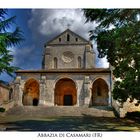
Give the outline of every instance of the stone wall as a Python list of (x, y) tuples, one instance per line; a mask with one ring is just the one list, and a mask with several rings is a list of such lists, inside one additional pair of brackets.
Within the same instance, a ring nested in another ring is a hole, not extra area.
[(9, 88), (6, 86), (0, 85), (0, 105), (1, 105), (9, 101)]
[(12, 85), (6, 86), (8, 85), (1, 85), (0, 83), (0, 107), (6, 108), (4, 109), (7, 110), (13, 107), (14, 105), (14, 95), (13, 86)]
[[(95, 55), (91, 47), (91, 45), (86, 45), (88, 46), (88, 50), (87, 47), (84, 45), (70, 45), (62, 46), (58, 45), (56, 46), (48, 46), (46, 47), (45, 60), (45, 69), (66, 69), (71, 68), (71, 69), (75, 68), (94, 68), (95, 60)], [(79, 57), (81, 60), (81, 66), (79, 67), (78, 60)], [(57, 67), (56, 64), (56, 63), (57, 63)], [(54, 62), (56, 61), (58, 62)]]
[(130, 98), (128, 98), (126, 102), (122, 103), (117, 102), (119, 101), (113, 100), (113, 106), (118, 114), (120, 118), (124, 118), (126, 116), (127, 112), (131, 112), (140, 111), (140, 104), (136, 105), (137, 104), (137, 100), (135, 98), (131, 103)]
[(67, 78), (72, 80), (75, 83), (76, 89), (77, 100), (75, 106), (87, 106), (92, 105), (91, 102), (91, 98), (93, 91), (92, 92), (93, 84), (96, 80), (100, 78), (104, 80), (108, 88), (108, 100), (108, 105), (111, 105), (111, 91), (110, 78), (110, 74), (101, 73), (85, 74), (71, 73), (73, 74), (67, 73), (54, 73), (39, 75), (40, 74), (35, 75), (34, 73), (27, 74), (25, 73), (24, 75), (24, 73), (17, 77), (17, 78), (15, 82), (15, 98), (16, 96), (15, 102), (20, 105), (23, 105), (22, 100), (24, 90), (26, 82), (31, 78), (36, 79), (39, 84), (39, 90), (40, 88), (39, 95), (39, 105), (41, 105), (54, 106), (55, 92), (55, 87), (58, 81), (61, 79)]
[(58, 37), (52, 38), (54, 39), (48, 42), (50, 45), (54, 45), (61, 44), (59, 45), (68, 44), (74, 44), (78, 45), (79, 44), (84, 44), (89, 42), (80, 36), (71, 31), (71, 30), (68, 29), (66, 30), (62, 33), (57, 36)]
[[(93, 93), (93, 85), (96, 80), (100, 78), (106, 83), (107, 88), (101, 87), (103, 92), (107, 92), (107, 96), (103, 96), (99, 99), (102, 105), (111, 105), (111, 74), (109, 69), (102, 69), (95, 68), (95, 54), (93, 50), (93, 47), (91, 43), (73, 32), (68, 29), (50, 41), (45, 44), (45, 50), (43, 55), (42, 68), (44, 69), (37, 71), (23, 71), (17, 72), (17, 77), (15, 81), (14, 88), (14, 99), (15, 105), (23, 105), (23, 97), (24, 93), (29, 93), (28, 90), (30, 90), (31, 96), (39, 99), (39, 105), (54, 106), (55, 104), (55, 93), (57, 82), (62, 79), (67, 79), (72, 80), (75, 86), (70, 88), (68, 85), (66, 90), (63, 86), (62, 91), (67, 90), (72, 90), (73, 88), (75, 93), (71, 95), (75, 96), (73, 106), (88, 106), (93, 105), (92, 101)], [(29, 79), (33, 79), (37, 81), (39, 91), (34, 91), (32, 86), (26, 86)], [(62, 97), (59, 98), (62, 100)], [(64, 71), (63, 73), (62, 68)], [(63, 92), (63, 95), (65, 96)]]
[(68, 78), (68, 79), (72, 79), (74, 82), (76, 86), (77, 91), (76, 95), (77, 93), (77, 99), (76, 103), (77, 102), (76, 106), (80, 106), (78, 105), (83, 103), (80, 102), (85, 102), (81, 100), (84, 100), (83, 86), (83, 82), (84, 76), (77, 75), (63, 74), (58, 74), (56, 75), (46, 75), (46, 80), (47, 78), (46, 82), (47, 90), (46, 95), (47, 93), (46, 104), (48, 101), (48, 105), (49, 104), (53, 103), (51, 104), (54, 105), (54, 100), (55, 90), (55, 86), (57, 82), (61, 79)]

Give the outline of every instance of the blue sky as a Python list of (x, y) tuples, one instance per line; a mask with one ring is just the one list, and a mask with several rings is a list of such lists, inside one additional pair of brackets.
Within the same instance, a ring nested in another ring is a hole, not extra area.
[[(16, 16), (16, 26), (19, 26), (23, 32), (24, 37), (25, 41), (20, 44), (22, 45), (12, 48), (11, 49), (14, 56), (14, 60), (12, 64), (13, 65), (19, 67), (24, 70), (27, 69), (31, 70), (32, 69), (41, 69), (41, 64), (42, 56), (44, 48), (44, 44), (51, 39), (68, 28), (68, 27), (73, 31), (77, 33), (83, 37), (89, 40), (89, 36), (88, 31), (94, 29), (96, 24), (92, 23), (86, 23), (85, 25), (85, 18), (81, 9), (8, 9), (8, 15), (9, 17), (14, 16)], [(98, 58), (96, 61), (96, 66), (99, 67), (107, 67), (108, 65), (105, 59), (99, 60)], [(2, 80), (9, 81), (14, 80), (6, 74), (5, 73), (0, 76), (1, 81)], [(96, 48), (96, 44), (94, 44), (94, 48)]]

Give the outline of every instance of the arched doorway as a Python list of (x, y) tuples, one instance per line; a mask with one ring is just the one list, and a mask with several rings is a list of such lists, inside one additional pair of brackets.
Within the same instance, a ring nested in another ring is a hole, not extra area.
[(23, 105), (30, 105), (37, 106), (39, 102), (39, 84), (36, 79), (30, 78), (32, 79), (27, 80), (24, 86), (23, 96), (22, 103), (23, 101)]
[(55, 88), (55, 105), (62, 106), (72, 106), (76, 104), (77, 102), (77, 95), (76, 86), (74, 82), (72, 82), (74, 81), (68, 78), (64, 78), (62, 79), (61, 79), (56, 83)]
[(99, 105), (100, 106), (104, 106), (108, 105), (108, 97), (109, 99), (108, 94), (109, 91), (107, 83), (102, 79), (100, 78), (98, 79), (93, 83), (92, 88), (92, 97), (91, 98), (93, 99), (91, 99), (93, 107), (95, 104), (95, 106)]

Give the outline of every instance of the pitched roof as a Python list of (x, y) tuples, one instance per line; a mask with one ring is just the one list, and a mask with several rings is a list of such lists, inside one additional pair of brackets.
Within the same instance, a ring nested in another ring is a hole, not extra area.
[[(58, 35), (48, 42), (47, 41), (47, 45), (60, 45), (60, 44), (62, 45), (65, 44), (63, 45), (68, 44), (90, 44), (90, 42), (84, 38), (74, 32), (69, 29), (66, 29), (65, 31)], [(67, 34), (69, 34), (71, 38), (70, 42), (69, 40), (68, 42), (66, 38), (68, 37), (66, 37), (67, 35)]]

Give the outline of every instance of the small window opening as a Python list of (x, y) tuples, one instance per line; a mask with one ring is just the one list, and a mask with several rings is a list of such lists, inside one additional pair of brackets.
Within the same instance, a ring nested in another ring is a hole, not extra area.
[(67, 41), (70, 41), (70, 36), (71, 35), (67, 34)]
[(61, 38), (59, 38), (59, 42), (61, 42)]

